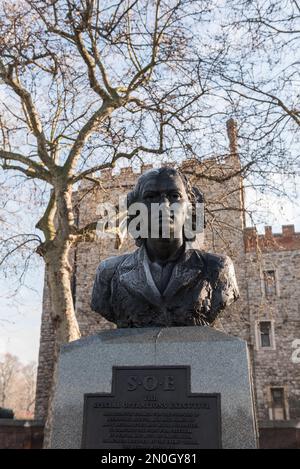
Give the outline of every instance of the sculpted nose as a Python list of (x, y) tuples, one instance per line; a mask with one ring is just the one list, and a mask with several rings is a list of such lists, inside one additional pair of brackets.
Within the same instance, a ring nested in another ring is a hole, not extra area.
[(161, 194), (160, 201), (160, 203), (167, 204), (165, 205), (170, 206), (170, 202), (167, 196), (167, 194)]

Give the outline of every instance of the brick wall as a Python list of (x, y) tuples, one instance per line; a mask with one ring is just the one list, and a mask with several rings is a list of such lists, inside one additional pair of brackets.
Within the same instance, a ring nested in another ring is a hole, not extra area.
[(260, 428), (259, 448), (264, 449), (300, 449), (300, 425), (299, 421), (290, 421), (286, 423), (284, 422), (276, 423), (278, 422), (270, 423)]
[(0, 449), (41, 449), (43, 441), (43, 423), (39, 421), (29, 420), (0, 419)]

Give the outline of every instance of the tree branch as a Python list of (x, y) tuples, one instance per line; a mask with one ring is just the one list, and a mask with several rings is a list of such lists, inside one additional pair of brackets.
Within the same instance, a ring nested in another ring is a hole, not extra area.
[[(222, 75), (225, 80), (231, 83), (236, 84), (243, 87), (248, 90), (253, 91), (259, 94), (267, 97), (271, 99), (274, 104), (282, 108), (282, 110), (294, 120), (299, 127), (300, 127), (300, 118), (298, 117), (296, 112), (288, 108), (281, 99), (274, 95), (260, 89), (255, 86), (252, 86), (248, 84), (238, 80), (233, 79), (229, 77)], [(249, 99), (255, 100), (255, 98), (251, 97)], [(268, 101), (263, 101), (266, 102)]]
[(51, 192), (50, 199), (48, 203), (47, 207), (42, 217), (38, 222), (36, 225), (36, 228), (41, 230), (44, 233), (46, 242), (47, 241), (49, 241), (53, 240), (56, 234), (56, 228), (55, 230), (54, 220), (56, 212), (56, 204), (54, 191), (52, 190)]
[[(29, 167), (28, 171), (26, 168), (22, 168), (22, 172), (27, 171), (35, 176), (29, 176), (31, 177), (37, 177), (48, 182), (52, 181), (51, 180), (51, 176), (45, 167), (38, 163), (32, 160), (27, 156), (22, 155), (18, 153), (7, 151), (0, 149), (0, 158), (2, 158), (6, 161), (17, 161)], [(5, 169), (9, 169), (12, 167), (5, 163)]]
[(34, 104), (31, 97), (30, 93), (23, 87), (18, 79), (14, 79), (11, 72), (6, 69), (2, 60), (0, 58), (0, 76), (3, 80), (16, 94), (21, 100), (24, 105), (29, 118), (31, 129), (37, 141), (38, 153), (41, 159), (47, 167), (54, 168), (54, 163), (48, 154), (47, 149), (47, 142), (44, 133), (40, 117)]
[(64, 166), (64, 170), (69, 177), (72, 175), (72, 172), (76, 166), (77, 162), (85, 143), (89, 137), (93, 132), (97, 126), (107, 118), (113, 111), (116, 107), (111, 102), (104, 101), (100, 109), (97, 110), (80, 130), (76, 139), (69, 153), (68, 157)]
[[(89, 53), (84, 44), (81, 33), (75, 30), (75, 37), (76, 43), (78, 50), (87, 66), (88, 71), (88, 75), (91, 88), (105, 101), (109, 100), (110, 98), (109, 94), (105, 91), (103, 87), (101, 87), (96, 77), (95, 71), (96, 63), (94, 57)], [(104, 83), (109, 86), (107, 78), (103, 66), (101, 67), (99, 62), (100, 69), (102, 68), (102, 79), (104, 76)]]
[[(154, 154), (163, 154), (165, 151), (161, 145), (158, 149), (150, 148), (141, 145), (137, 147), (129, 153), (123, 152), (119, 152), (115, 154), (110, 162), (95, 166), (84, 171), (71, 179), (71, 182), (74, 183), (79, 181), (85, 178), (89, 175), (98, 171), (108, 168), (113, 168), (117, 160), (121, 158), (125, 158), (129, 160), (131, 159), (140, 152), (144, 152)], [(162, 141), (161, 144), (162, 145)]]

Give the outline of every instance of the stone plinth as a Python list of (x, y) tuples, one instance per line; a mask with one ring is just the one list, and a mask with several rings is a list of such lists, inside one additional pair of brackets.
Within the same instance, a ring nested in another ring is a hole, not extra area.
[(82, 435), (84, 393), (111, 393), (112, 373), (112, 366), (189, 366), (191, 370), (191, 393), (221, 393), (221, 436), (223, 448), (256, 448), (256, 429), (253, 409), (252, 388), (249, 370), (249, 360), (246, 342), (208, 327), (175, 327), (166, 328), (121, 329), (103, 332), (71, 343), (62, 348), (59, 363), (57, 387), (55, 397), (54, 422), (51, 448), (81, 448)]

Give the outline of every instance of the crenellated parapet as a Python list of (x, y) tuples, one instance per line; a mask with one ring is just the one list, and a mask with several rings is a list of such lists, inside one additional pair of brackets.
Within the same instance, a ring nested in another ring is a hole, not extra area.
[(272, 226), (265, 226), (265, 234), (258, 234), (256, 228), (252, 227), (246, 228), (244, 232), (245, 250), (248, 252), (259, 250), (263, 252), (300, 250), (300, 233), (296, 232), (294, 225), (282, 225), (282, 233), (273, 233)]
[[(215, 179), (216, 183), (220, 178), (220, 182), (231, 173), (234, 175), (239, 170), (240, 166), (239, 159), (234, 155), (228, 155), (222, 158), (218, 157), (205, 160), (199, 160), (195, 158), (191, 158), (184, 161), (180, 165), (174, 162), (166, 162), (161, 164), (161, 166), (167, 166), (177, 168), (187, 175), (205, 179), (208, 175), (211, 180)], [(158, 166), (150, 164), (144, 164), (137, 170), (130, 166), (119, 168), (108, 168), (101, 170), (101, 172), (94, 177), (93, 181), (88, 178), (80, 183), (80, 189), (87, 189), (95, 185), (96, 180), (101, 188), (113, 188), (124, 187), (132, 185), (141, 174)]]

